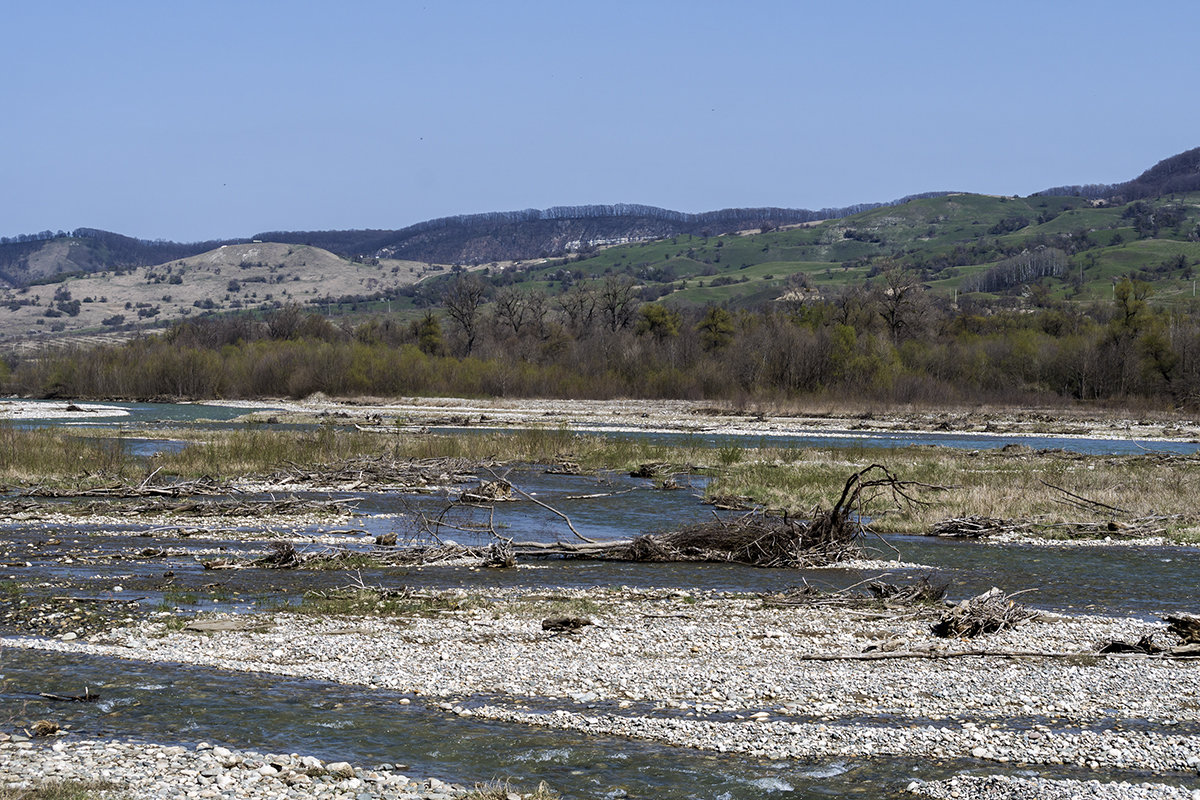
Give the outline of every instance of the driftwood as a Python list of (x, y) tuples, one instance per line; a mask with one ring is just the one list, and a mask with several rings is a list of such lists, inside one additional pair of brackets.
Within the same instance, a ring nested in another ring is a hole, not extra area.
[(1066, 535), (1079, 538), (1116, 538), (1137, 539), (1166, 534), (1169, 524), (1194, 521), (1193, 515), (1153, 515), (1120, 521), (1113, 519), (1098, 521), (1045, 522), (1040, 519), (1004, 519), (976, 516), (946, 519), (935, 523), (929, 531), (929, 535), (947, 538), (981, 538), (1006, 535), (1045, 537), (1047, 533), (1059, 536)]
[(150, 483), (155, 474), (151, 474), (141, 484), (135, 485), (123, 484), (75, 489), (61, 489), (42, 487), (31, 487), (18, 493), (19, 497), (61, 498), (74, 497), (101, 497), (124, 498), (155, 497), (181, 497), (195, 495), (229, 493), (233, 491), (227, 483), (216, 481), (210, 478), (201, 478), (189, 481), (180, 481), (165, 485), (154, 485)]
[(62, 695), (51, 693), (39, 693), (39, 697), (53, 701), (66, 702), (94, 702), (100, 699), (100, 695), (90, 692), (90, 688), (86, 687), (83, 695)]
[(1113, 654), (1131, 654), (1154, 655), (1165, 652), (1166, 648), (1158, 646), (1153, 640), (1153, 633), (1140, 638), (1137, 642), (1133, 644), (1119, 640), (1113, 640), (1099, 648), (1097, 652), (1102, 655)]
[[(882, 651), (871, 651), (860, 653), (796, 653), (789, 656), (792, 661), (872, 661), (902, 659), (928, 659), (932, 660), (969, 657), (1069, 659), (1073, 659), (1096, 654), (1076, 651), (1043, 651), (982, 649), (972, 650), (932, 650)], [(1200, 651), (1188, 654), (1177, 649), (1157, 654), (1128, 653), (1128, 655), (1151, 655), (1157, 658), (1191, 658), (1200, 657)], [(1126, 653), (1114, 652), (1107, 655), (1126, 655)]]
[[(416, 515), (420, 544), (392, 547), (396, 540), (390, 535), (377, 538), (372, 551), (328, 549), (299, 555), (290, 545), (280, 545), (271, 553), (250, 563), (223, 559), (202, 562), (206, 569), (237, 569), (249, 567), (294, 568), (320, 558), (324, 567), (339, 559), (360, 559), (365, 555), (383, 565), (431, 564), (473, 559), (486, 566), (512, 566), (519, 558), (562, 558), (654, 562), (713, 562), (738, 563), (762, 567), (801, 567), (834, 563), (857, 556), (866, 530), (860, 519), (866, 503), (882, 492), (894, 502), (917, 502), (909, 492), (920, 484), (899, 480), (883, 465), (872, 465), (849, 476), (835, 505), (806, 521), (754, 512), (730, 520), (721, 518), (677, 530), (639, 536), (628, 540), (600, 542), (586, 538), (573, 526), (570, 517), (493, 473), (496, 483), (510, 486), (513, 492), (561, 518), (578, 542), (517, 542), (498, 534), (490, 513), (486, 524), (454, 524), (445, 520), (454, 503), (437, 516)], [(494, 541), (483, 547), (464, 546), (442, 537), (443, 528), (488, 536)]]
[(720, 495), (708, 497), (704, 502), (707, 504), (712, 505), (719, 510), (738, 511), (745, 511), (753, 508), (754, 504), (751, 498), (745, 496), (735, 495)]
[(593, 624), (592, 620), (582, 617), (574, 617), (573, 616), (554, 616), (542, 620), (541, 626), (543, 631), (560, 632), (572, 632)]
[(1193, 615), (1182, 615), (1169, 615), (1162, 618), (1167, 622), (1169, 631), (1180, 638), (1186, 644), (1200, 644), (1200, 617)]
[(204, 570), (224, 570), (243, 569), (248, 568), (251, 564), (247, 562), (243, 562), (232, 559), (223, 558), (225, 559), (213, 559), (200, 562)]
[(387, 456), (360, 456), (325, 465), (306, 466), (290, 463), (285, 468), (263, 478), (264, 482), (277, 486), (296, 484), (336, 485), (348, 489), (377, 486), (393, 486), (418, 487), (466, 483), (474, 479), (474, 472), (483, 465), (461, 458), (398, 459)]
[(485, 504), (514, 501), (512, 484), (504, 480), (481, 481), (477, 486), (464, 490), (459, 497), (460, 502), (466, 503)]
[[(0, 500), (0, 515), (11, 516), (21, 514), (130, 515), (147, 515), (207, 518), (213, 517), (312, 514), (343, 516), (353, 513), (352, 501), (341, 499), (317, 500), (289, 497), (248, 500), (232, 497), (198, 499), (188, 496), (164, 497), (127, 496), (111, 495), (112, 499), (95, 500), (76, 504), (46, 503), (37, 498), (49, 498), (49, 495), (39, 495), (35, 498), (25, 497)], [(72, 496), (94, 497), (89, 494), (77, 495)]]
[[(431, 565), (467, 561), (473, 561), (487, 568), (503, 568), (515, 566), (517, 561), (515, 552), (511, 545), (504, 541), (496, 541), (483, 546), (466, 546), (451, 542), (406, 546), (391, 548), (377, 547), (369, 552), (339, 548), (325, 548), (298, 554), (299, 560), (282, 568), (302, 568), (314, 562), (324, 569), (335, 565), (340, 561), (359, 565), (364, 556), (368, 556), (372, 562), (384, 566)], [(236, 569), (256, 564), (249, 561)]]
[(1041, 479), (1042, 484), (1059, 492), (1064, 496), (1060, 501), (1082, 509), (1089, 510), (1101, 509), (1108, 512), (1126, 514), (1126, 510), (1113, 506), (1079, 495), (1059, 486), (1050, 483)]
[(294, 545), (289, 542), (273, 542), (270, 546), (270, 551), (267, 555), (254, 560), (250, 563), (254, 566), (276, 569), (286, 569), (298, 567), (302, 560)]
[(514, 549), (511, 543), (498, 541), (488, 545), (481, 558), (482, 566), (489, 568), (510, 568), (516, 566), (517, 561)]
[(253, 619), (231, 618), (233, 619), (219, 619), (195, 620), (184, 626), (183, 630), (193, 632), (217, 632), (240, 631), (262, 631), (270, 629), (270, 625)]
[(983, 594), (964, 600), (943, 615), (930, 629), (936, 636), (947, 638), (953, 637), (968, 638), (1009, 629), (1036, 616), (1037, 612), (1012, 600), (1018, 593), (1009, 595), (994, 587)]
[(948, 651), (944, 650), (931, 649), (929, 650), (905, 650), (883, 651), (875, 650), (859, 653), (802, 653), (789, 655), (790, 659), (796, 661), (873, 661), (903, 659), (929, 659), (933, 660), (968, 657), (995, 657), (1016, 658), (1020, 657), (1043, 658), (1078, 658), (1084, 654), (1077, 652), (988, 650), (990, 649)]
[(868, 592), (889, 607), (939, 603), (943, 601), (948, 587), (948, 582), (933, 583), (928, 576), (922, 576), (915, 582), (905, 585), (892, 584), (880, 581), (873, 581), (867, 585)]
[(649, 479), (657, 478), (664, 474), (669, 468), (669, 464), (662, 462), (648, 462), (640, 465), (629, 472), (630, 477)]
[[(558, 516), (564, 521), (568, 528), (575, 537), (580, 540), (587, 543), (592, 543), (593, 541), (579, 533), (575, 528), (571, 520), (566, 514), (538, 499), (516, 486), (508, 483), (512, 490), (526, 499)], [(498, 481), (507, 481), (489, 469), (493, 476)]]
[(581, 558), (604, 560), (664, 562), (715, 562), (738, 563), (762, 567), (801, 567), (833, 563), (857, 556), (861, 552), (860, 543), (865, 532), (860, 513), (868, 499), (880, 492), (887, 494), (893, 502), (919, 502), (910, 495), (912, 487), (937, 488), (898, 479), (884, 466), (875, 464), (854, 473), (847, 480), (838, 501), (829, 511), (815, 513), (811, 520), (805, 521), (754, 512), (732, 520), (717, 518), (711, 521), (668, 532), (642, 535), (630, 540), (579, 544), (514, 542), (513, 547), (518, 556)]
[(84, 603), (134, 604), (147, 598), (143, 596), (119, 598), (97, 597), (51, 596), (51, 600), (57, 602)]
[(1003, 533), (1017, 533), (1025, 531), (1025, 526), (1020, 523), (1009, 520), (974, 515), (965, 517), (942, 520), (934, 524), (930, 531), (930, 535), (947, 538), (976, 538), (997, 535)]
[[(878, 578), (868, 579), (835, 591), (827, 592), (807, 583), (777, 593), (763, 594), (762, 598), (765, 605), (779, 606), (851, 607), (858, 606), (893, 608), (906, 608), (925, 605), (936, 607), (944, 605), (944, 597), (948, 583), (935, 583), (926, 575), (909, 584), (889, 584)], [(854, 591), (865, 584), (866, 592)]]

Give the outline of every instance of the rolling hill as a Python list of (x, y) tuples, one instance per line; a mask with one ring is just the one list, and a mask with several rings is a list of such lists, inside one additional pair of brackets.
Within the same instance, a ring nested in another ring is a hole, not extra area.
[(581, 280), (618, 276), (634, 285), (642, 300), (660, 299), (682, 306), (756, 307), (775, 301), (803, 303), (865, 285), (889, 267), (908, 270), (936, 295), (1015, 307), (1037, 299), (1086, 303), (1111, 296), (1116, 279), (1130, 276), (1152, 284), (1156, 303), (1186, 302), (1195, 297), (1200, 251), (1200, 189), (1199, 148), (1165, 159), (1126, 184), (1061, 187), (1024, 198), (944, 192), (915, 196), (893, 203), (824, 210), (736, 209), (692, 215), (645, 206), (585, 206), (443, 218), (396, 230), (274, 232), (243, 240), (186, 244), (141, 240), (89, 229), (0, 240), (0, 278), (11, 286), (0, 295), (9, 312), (0, 316), (0, 335), (11, 339), (59, 333), (137, 329), (197, 315), (273, 308), (286, 303), (309, 304), (325, 313), (415, 312), (439, 304), (454, 264), (477, 265), (490, 293), (510, 283), (554, 295)]
[(136, 330), (198, 315), (279, 307), (284, 304), (316, 304), (345, 295), (367, 295), (391, 291), (420, 279), (437, 268), (414, 262), (382, 259), (355, 262), (314, 247), (273, 243), (222, 245), (210, 251), (157, 265), (98, 272), (70, 277), (56, 283), (5, 290), (0, 297), (7, 310), (0, 314), (0, 337), (9, 340), (52, 333), (75, 333), (83, 331)]

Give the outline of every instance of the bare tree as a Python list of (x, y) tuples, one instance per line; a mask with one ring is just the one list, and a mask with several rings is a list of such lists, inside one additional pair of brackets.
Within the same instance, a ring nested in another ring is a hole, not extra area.
[(850, 285), (833, 298), (833, 318), (837, 323), (851, 327), (858, 331), (865, 331), (871, 329), (874, 314), (869, 293), (859, 285)]
[(296, 337), (303, 320), (303, 314), (298, 304), (294, 303), (289, 303), (273, 313), (268, 320), (268, 329), (271, 339), (290, 339)]
[(610, 275), (601, 286), (598, 303), (604, 322), (611, 332), (615, 332), (628, 326), (635, 316), (638, 304), (633, 280), (629, 277)]
[(918, 327), (921, 314), (926, 308), (924, 288), (913, 273), (893, 265), (882, 272), (883, 285), (876, 289), (876, 298), (880, 315), (887, 327), (893, 342), (899, 341), (906, 336), (911, 329)]
[(443, 305), (447, 314), (459, 327), (463, 335), (465, 343), (465, 355), (471, 354), (477, 337), (482, 305), (486, 297), (486, 288), (478, 276), (471, 274), (462, 274), (452, 283), (443, 296)]
[(525, 327), (540, 339), (546, 336), (546, 318), (548, 310), (546, 295), (540, 291), (531, 291), (525, 295), (526, 312), (525, 321)]
[(557, 303), (566, 318), (567, 326), (575, 338), (581, 338), (591, 329), (596, 311), (597, 299), (595, 289), (588, 283), (576, 281), (564, 292), (557, 298)]
[(513, 286), (506, 286), (499, 290), (495, 297), (495, 318), (512, 329), (514, 335), (519, 336), (532, 320), (533, 309), (530, 295), (521, 291)]

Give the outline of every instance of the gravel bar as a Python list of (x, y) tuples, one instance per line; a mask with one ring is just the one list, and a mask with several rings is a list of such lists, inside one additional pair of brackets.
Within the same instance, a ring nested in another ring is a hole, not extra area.
[[(313, 678), (427, 698), (450, 713), (542, 726), (640, 738), (702, 749), (772, 757), (913, 756), (1187, 775), (1200, 769), (1200, 684), (1196, 661), (1095, 655), (1098, 645), (1116, 639), (1134, 642), (1147, 634), (1166, 644), (1173, 639), (1162, 623), (1107, 617), (1046, 615), (1012, 630), (968, 641), (939, 640), (929, 632), (932, 611), (770, 605), (758, 596), (625, 590), (506, 590), (486, 599), (462, 596), (464, 609), (422, 616), (327, 618), (281, 613), (256, 616), (266, 630), (177, 631), (154, 619), (83, 640), (7, 639), (3, 646), (41, 648)], [(541, 619), (575, 609), (594, 622), (573, 635), (543, 632)], [(993, 652), (1045, 652), (1056, 656), (927, 657), (978, 648)], [(918, 654), (892, 660), (853, 660), (869, 648)]]
[(382, 764), (379, 769), (360, 769), (346, 762), (325, 762), (311, 756), (262, 754), (251, 751), (236, 751), (199, 742), (194, 748), (116, 741), (63, 741), (43, 745), (30, 742), (0, 742), (0, 784), (12, 789), (28, 789), (44, 782), (70, 781), (108, 781), (118, 786), (121, 796), (141, 799), (212, 798), (237, 798), (247, 800), (318, 797), (334, 799), (375, 800), (442, 800), (467, 794), (468, 788), (434, 779), (416, 780)]

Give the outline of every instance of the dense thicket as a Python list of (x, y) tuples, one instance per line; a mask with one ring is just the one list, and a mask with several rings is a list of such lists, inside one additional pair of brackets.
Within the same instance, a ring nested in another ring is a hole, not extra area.
[(119, 346), (47, 355), (15, 364), (8, 389), (28, 395), (99, 398), (304, 396), (319, 391), (331, 395), (460, 395), (724, 399), (810, 397), (866, 399), (895, 402), (1106, 400), (1140, 400), (1156, 405), (1193, 406), (1200, 395), (1200, 312), (1195, 308), (1164, 311), (1150, 306), (1148, 284), (1125, 280), (1116, 286), (1113, 301), (1088, 308), (1048, 307), (1019, 311), (991, 311), (937, 301), (905, 272), (892, 269), (871, 286), (818, 302), (777, 303), (763, 310), (734, 312), (718, 307), (688, 310), (640, 301), (631, 283), (619, 277), (579, 284), (556, 299), (510, 286), (494, 290), (468, 274), (446, 293), (443, 308), (406, 323), (382, 316), (355, 327), (339, 327), (291, 305), (264, 322), (241, 317), (186, 322), (164, 333)]

